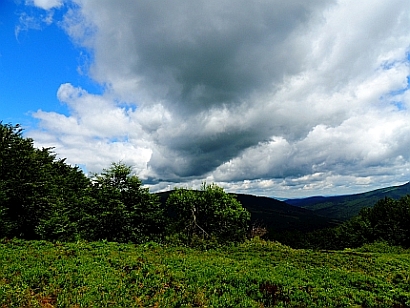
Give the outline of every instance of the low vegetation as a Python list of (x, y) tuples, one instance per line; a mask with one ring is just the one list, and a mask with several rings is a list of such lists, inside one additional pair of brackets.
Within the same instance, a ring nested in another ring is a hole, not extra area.
[(254, 239), (240, 244), (205, 251), (186, 247), (160, 245), (151, 242), (139, 245), (102, 242), (51, 243), (44, 241), (24, 241), (20, 240), (4, 241), (0, 244), (0, 307), (206, 307), (410, 307), (410, 290), (409, 277), (410, 255), (407, 251), (380, 243), (365, 246), (358, 250), (328, 251), (295, 250), (277, 243)]

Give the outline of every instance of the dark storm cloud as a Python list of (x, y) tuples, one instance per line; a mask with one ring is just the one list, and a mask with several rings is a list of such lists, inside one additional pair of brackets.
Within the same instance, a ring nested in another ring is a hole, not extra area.
[[(91, 51), (90, 75), (107, 87), (101, 98), (106, 104), (103, 110), (97, 97), (84, 93), (68, 101), (60, 95), (60, 101), (74, 107), (75, 112), (65, 120), (67, 136), (74, 132), (68, 128), (77, 123), (86, 140), (98, 136), (100, 140), (127, 140), (123, 142), (100, 144), (84, 142), (84, 147), (106, 162), (124, 156), (138, 166), (138, 175), (150, 181), (195, 182), (204, 178), (223, 182), (240, 191), (260, 187), (264, 189), (298, 187), (309, 190), (323, 189), (349, 181), (366, 186), (374, 176), (387, 182), (382, 173), (391, 178), (392, 169), (403, 175), (410, 174), (408, 110), (410, 106), (408, 83), (409, 70), (408, 57), (410, 14), (410, 2), (402, 0), (326, 1), (240, 0), (192, 1), (74, 0), (79, 5), (70, 7), (64, 19), (64, 28), (73, 40)], [(42, 112), (37, 115), (50, 128), (60, 125), (56, 115)], [(63, 85), (58, 92), (77, 93), (76, 87)], [(67, 142), (61, 147), (70, 149), (77, 145)], [(280, 185), (270, 180), (285, 178)], [(97, 166), (90, 157), (88, 164)]]
[(225, 132), (213, 135), (203, 135), (179, 136), (171, 139), (167, 142), (163, 140), (164, 147), (163, 151), (154, 152), (149, 165), (154, 166), (157, 172), (169, 179), (180, 179), (186, 177), (201, 176), (214, 169), (235, 156), (235, 154), (255, 144), (255, 140), (259, 139), (257, 132), (247, 131), (238, 131)]
[[(259, 108), (251, 97), (256, 93), (272, 92), (285, 76), (297, 73), (308, 51), (296, 45), (292, 34), (303, 30), (315, 15), (317, 8), (327, 1), (236, 1), (174, 1), (170, 2), (136, 1), (123, 1), (121, 7), (112, 1), (103, 1), (105, 5), (93, 5), (91, 0), (83, 3), (85, 13), (92, 14), (99, 30), (111, 34), (96, 38), (96, 61), (103, 64), (95, 67), (94, 73), (112, 81), (114, 87), (119, 74), (136, 78), (137, 87), (130, 90), (136, 96), (144, 92), (142, 103), (160, 101), (171, 112), (174, 123), (188, 123), (185, 129), (176, 134), (173, 126), (166, 128), (167, 132), (154, 139), (159, 145), (148, 165), (157, 173), (174, 177), (201, 176), (213, 170), (245, 149), (269, 137), (272, 132), (266, 123), (258, 127), (251, 124), (244, 127), (235, 124), (228, 129), (220, 129), (215, 133), (203, 132), (203, 123), (209, 110), (217, 113), (219, 109), (228, 109), (232, 114), (240, 107), (241, 114), (233, 114), (233, 117), (248, 117), (248, 109)], [(114, 19), (106, 20), (106, 15)]]
[[(304, 56), (303, 50), (295, 50), (290, 37), (292, 33), (304, 27), (310, 20), (317, 6), (329, 1), (251, 1), (167, 1), (163, 2), (143, 1), (123, 1), (121, 7), (117, 3), (105, 1), (101, 8), (103, 15), (118, 16), (120, 24), (128, 22), (128, 28), (120, 27), (112, 30), (112, 35), (107, 39), (120, 43), (121, 48), (127, 49), (127, 57), (123, 60), (135, 76), (141, 77), (140, 86), (157, 99), (166, 99), (169, 104), (177, 106), (179, 112), (194, 112), (215, 105), (237, 103), (248, 98), (251, 93), (268, 88), (281, 81), (284, 75), (296, 73), (299, 69)], [(118, 57), (107, 48), (102, 57), (107, 58)]]

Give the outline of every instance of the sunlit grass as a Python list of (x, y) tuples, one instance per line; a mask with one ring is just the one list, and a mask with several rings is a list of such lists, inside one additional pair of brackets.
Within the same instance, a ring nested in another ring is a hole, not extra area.
[(4, 240), (0, 245), (0, 307), (202, 307), (410, 307), (410, 256), (405, 250), (398, 253), (371, 252), (371, 246), (356, 250), (318, 252), (309, 250), (296, 250), (274, 242), (265, 242), (256, 239), (242, 244), (207, 250), (161, 245), (153, 243), (138, 245), (103, 242), (52, 243), (43, 241)]

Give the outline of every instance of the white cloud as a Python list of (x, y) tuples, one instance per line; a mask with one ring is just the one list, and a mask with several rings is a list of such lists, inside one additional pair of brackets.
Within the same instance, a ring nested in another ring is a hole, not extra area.
[(274, 195), (309, 194), (316, 192), (357, 190), (407, 181), (410, 175), (409, 165), (410, 131), (409, 113), (410, 99), (408, 88), (410, 40), (410, 3), (402, 0), (382, 1), (285, 1), (199, 1), (192, 3), (184, 1), (162, 2), (125, 0), (120, 3), (106, 0), (76, 0), (78, 7), (70, 8), (64, 18), (64, 28), (73, 40), (92, 51), (94, 61), (89, 72), (92, 77), (107, 86), (104, 95), (91, 95), (85, 90), (64, 83), (58, 91), (58, 99), (71, 109), (69, 117), (40, 111), (35, 114), (44, 129), (35, 138), (39, 144), (55, 142), (56, 150), (69, 161), (86, 165), (95, 170), (105, 163), (124, 158), (138, 166), (138, 173), (158, 189), (180, 182), (189, 182), (197, 186), (203, 179), (223, 183), (227, 189)]
[(69, 84), (62, 84), (59, 89), (57, 95), (61, 102), (68, 105), (72, 115), (67, 116), (52, 112), (38, 111), (32, 115), (40, 121), (42, 130), (31, 132), (33, 139), (43, 146), (56, 146), (58, 154), (68, 158), (69, 163), (80, 165), (85, 165), (90, 172), (97, 172), (107, 167), (113, 162), (122, 161), (134, 166), (139, 175), (144, 179), (147, 175), (147, 163), (150, 159), (152, 151), (149, 142), (144, 140), (144, 133), (138, 123), (132, 121), (134, 111), (130, 108), (124, 107), (120, 108), (108, 97), (93, 95), (80, 88), (76, 88)]
[(62, 6), (63, 4), (63, 0), (26, 0), (26, 4), (35, 6), (42, 9), (47, 10), (49, 10), (53, 8), (58, 8)]

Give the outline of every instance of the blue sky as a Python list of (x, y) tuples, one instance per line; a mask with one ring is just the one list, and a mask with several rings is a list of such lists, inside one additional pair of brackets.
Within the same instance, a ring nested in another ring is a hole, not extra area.
[(90, 172), (98, 172), (115, 162), (122, 161), (132, 166), (135, 173), (154, 191), (180, 186), (198, 187), (203, 181), (214, 182), (233, 192), (282, 197), (292, 197), (354, 193), (407, 182), (410, 178), (410, 94), (409, 90), (410, 18), (410, 2), (403, 0), (326, 1), (322, 0), (256, 1), (210, 0), (193, 3), (181, 0), (163, 2), (122, 0), (2, 0), (0, 6), (0, 119), (7, 123), (20, 123), (38, 147), (54, 147), (58, 155)]
[[(31, 114), (39, 109), (68, 114), (67, 107), (60, 103), (56, 95), (57, 90), (62, 83), (70, 82), (74, 84), (79, 84), (91, 91), (98, 91), (100, 87), (85, 74), (78, 74), (78, 67), (86, 65), (89, 55), (86, 49), (75, 46), (58, 23), (54, 22), (50, 24), (42, 21), (47, 15), (47, 11), (32, 5), (18, 5), (9, 0), (2, 1), (0, 16), (0, 38), (1, 42), (0, 49), (0, 113), (4, 122), (20, 123), (29, 128), (36, 124)], [(55, 10), (53, 19), (61, 20), (63, 10)]]
[[(1, 39), (2, 43), (1, 52), (0, 90), (1, 94), (1, 112), (4, 121), (31, 121), (30, 113), (40, 108), (51, 110), (66, 111), (56, 98), (56, 90), (62, 82), (78, 79), (76, 71), (76, 64), (77, 53), (69, 40), (58, 26), (54, 24), (50, 26), (39, 24), (40, 29), (23, 29), (17, 34), (16, 29), (19, 25), (18, 7), (10, 1), (7, 1), (1, 16)], [(30, 8), (30, 14), (37, 16), (42, 13), (40, 9)]]

